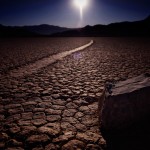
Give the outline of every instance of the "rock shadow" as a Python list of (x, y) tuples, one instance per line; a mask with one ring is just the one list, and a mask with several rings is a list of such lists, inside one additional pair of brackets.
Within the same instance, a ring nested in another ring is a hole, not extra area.
[(107, 131), (102, 128), (101, 129), (102, 134), (106, 141), (107, 145), (107, 150), (150, 150), (150, 119), (144, 119), (123, 130), (113, 131)]

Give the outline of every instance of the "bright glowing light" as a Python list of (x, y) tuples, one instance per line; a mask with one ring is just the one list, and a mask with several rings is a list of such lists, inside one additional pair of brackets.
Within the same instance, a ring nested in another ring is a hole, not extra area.
[(87, 4), (87, 0), (74, 0), (76, 6), (80, 8), (81, 7), (82, 8), (86, 6)]
[(88, 2), (88, 0), (74, 0), (74, 2), (77, 8), (78, 7), (80, 11), (80, 17), (82, 20), (83, 16), (83, 8), (87, 6)]

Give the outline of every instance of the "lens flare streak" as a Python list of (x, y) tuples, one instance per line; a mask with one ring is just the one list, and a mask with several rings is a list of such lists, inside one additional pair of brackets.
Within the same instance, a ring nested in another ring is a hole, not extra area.
[(83, 17), (83, 10), (81, 6), (80, 8), (80, 17), (81, 21)]
[(74, 3), (76, 7), (78, 7), (80, 13), (80, 17), (81, 21), (83, 18), (83, 12), (84, 6), (85, 8), (88, 2), (88, 0), (74, 0)]

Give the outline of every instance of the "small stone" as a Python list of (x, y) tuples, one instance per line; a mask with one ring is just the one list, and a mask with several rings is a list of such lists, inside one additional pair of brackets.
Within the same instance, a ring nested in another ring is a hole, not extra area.
[(76, 132), (76, 128), (74, 126), (67, 122), (61, 122), (61, 127), (64, 133), (65, 132), (69, 131)]
[(33, 112), (42, 112), (46, 109), (44, 108), (35, 108), (34, 107)]
[(80, 94), (80, 90), (73, 90), (73, 92), (75, 95), (79, 95)]
[(38, 103), (33, 101), (32, 101), (28, 101), (22, 104), (24, 106), (32, 105), (36, 105)]
[(40, 144), (48, 142), (50, 139), (47, 135), (43, 134), (39, 134), (41, 135), (33, 135), (28, 138), (26, 142), (31, 145)]
[(93, 112), (93, 110), (97, 111), (98, 109), (98, 102), (94, 102), (93, 104), (89, 105), (88, 104), (89, 110), (90, 108)]
[(84, 143), (81, 141), (76, 140), (72, 140), (70, 141), (66, 144), (62, 146), (62, 150), (71, 150), (84, 149), (85, 147), (85, 143)]
[(93, 93), (88, 93), (88, 96), (91, 98), (95, 98), (95, 94)]
[(57, 99), (60, 97), (60, 94), (52, 94), (52, 96), (51, 94), (52, 98)]
[(36, 130), (37, 128), (34, 126), (23, 126), (22, 125), (21, 130), (18, 134), (18, 136), (22, 138), (26, 137), (31, 134), (33, 134)]
[(52, 108), (56, 110), (64, 110), (65, 108), (65, 106), (53, 105), (52, 104)]
[(31, 121), (33, 124), (33, 125), (38, 126), (40, 126), (46, 124), (48, 122), (44, 119), (35, 119)]
[(91, 128), (90, 126), (90, 131), (96, 133), (100, 134), (101, 135), (100, 133), (99, 126), (92, 126)]
[(14, 139), (12, 139), (8, 141), (7, 144), (9, 146), (22, 146), (23, 144), (23, 143), (18, 141)]
[(96, 93), (97, 98), (98, 97), (101, 97), (102, 93)]
[(47, 109), (45, 110), (46, 114), (51, 115), (61, 115), (61, 112), (63, 111), (59, 110), (49, 109)]
[(79, 109), (80, 111), (84, 113), (85, 112), (89, 112), (90, 111), (88, 107), (86, 106), (81, 106)]
[(13, 127), (9, 129), (10, 133), (14, 134), (20, 131), (20, 127), (16, 126)]
[(33, 148), (32, 150), (44, 150), (44, 148), (40, 145), (38, 146)]
[(12, 115), (14, 121), (17, 121), (21, 119), (21, 115), (19, 114), (14, 114), (16, 115)]
[(82, 117), (83, 116), (85, 115), (81, 112), (77, 112), (75, 115), (75, 118), (78, 119)]
[(24, 111), (27, 112), (32, 112), (32, 111), (35, 107), (35, 105), (25, 105), (24, 107)]
[(80, 106), (83, 105), (81, 106), (86, 105), (89, 103), (84, 100), (80, 99), (79, 100), (75, 100), (74, 102), (76, 105)]
[(82, 97), (87, 97), (89, 95), (86, 93), (81, 94)]
[(50, 92), (49, 90), (45, 90), (43, 91), (42, 92), (43, 97), (44, 95), (48, 95), (47, 96), (51, 93)]
[(88, 115), (86, 115), (82, 117), (81, 123), (85, 125), (86, 126), (94, 126), (98, 125), (98, 118), (93, 117), (95, 116)]
[(63, 123), (64, 122), (68, 122), (72, 124), (75, 124), (79, 122), (76, 118), (72, 117), (66, 117), (62, 118)]
[(70, 96), (66, 94), (61, 94), (61, 98), (65, 100), (69, 98)]
[(8, 111), (10, 115), (14, 114), (18, 114), (24, 112), (24, 110), (21, 106), (20, 108), (10, 109)]
[(33, 113), (31, 112), (27, 112), (29, 113), (22, 113), (21, 116), (22, 114), (22, 119), (27, 120), (28, 120), (32, 119), (33, 115)]
[(9, 137), (6, 133), (0, 133), (0, 141), (6, 141), (10, 138)]
[(67, 109), (69, 110), (64, 110), (63, 115), (63, 117), (70, 117), (74, 116), (74, 115), (76, 111), (75, 109)]
[(64, 106), (66, 103), (66, 101), (59, 99), (55, 99), (57, 100), (53, 100), (52, 103), (55, 105), (60, 105)]
[(11, 115), (5, 119), (7, 120), (5, 121), (7, 125), (9, 125), (13, 123), (14, 121), (13, 115)]
[(98, 143), (100, 145), (103, 147), (107, 146), (106, 145), (106, 142), (104, 138), (102, 137), (101, 137)]
[(60, 133), (61, 129), (60, 128), (60, 124), (58, 123), (49, 123), (45, 125), (39, 128), (38, 127), (38, 132), (41, 133), (47, 134), (53, 136), (54, 136)]
[(80, 123), (76, 124), (75, 125), (76, 129), (79, 131), (86, 131), (87, 130), (86, 126)]
[(71, 130), (70, 132), (66, 132), (62, 135), (61, 135), (57, 138), (53, 139), (53, 143), (58, 143), (68, 141), (69, 139), (74, 137), (74, 134)]
[(33, 119), (41, 119), (45, 118), (45, 113), (43, 112), (36, 112), (35, 114), (34, 112)]
[(72, 101), (73, 100), (69, 98), (65, 101), (68, 103)]
[(31, 120), (26, 120), (28, 121), (24, 120), (19, 120), (18, 123), (19, 126), (28, 126), (32, 125)]
[(71, 109), (75, 109), (79, 107), (74, 103), (71, 102), (67, 104), (66, 107)]
[(49, 102), (42, 102), (38, 104), (38, 107), (43, 108), (48, 108), (52, 106), (51, 102), (47, 101)]
[(59, 146), (57, 145), (55, 145), (51, 143), (49, 144), (46, 146), (45, 145), (45, 150), (58, 150), (59, 148)]
[(48, 120), (46, 121), (53, 122), (58, 121), (62, 118), (58, 115), (48, 115), (46, 119)]
[(102, 150), (102, 149), (99, 145), (93, 144), (89, 144), (86, 146), (86, 150)]
[(92, 103), (98, 100), (96, 99), (94, 94), (92, 94), (88, 93), (88, 95), (85, 99), (88, 103)]
[(98, 141), (101, 136), (98, 134), (88, 131), (84, 132), (86, 133), (77, 133), (76, 138), (85, 142), (92, 142), (96, 143)]
[(27, 94), (25, 93), (18, 93), (14, 95), (16, 98), (22, 98), (26, 97)]
[(7, 104), (9, 105), (5, 105), (4, 108), (7, 109), (11, 109), (21, 107), (21, 104)]
[(70, 90), (68, 89), (61, 89), (61, 92), (66, 93)]

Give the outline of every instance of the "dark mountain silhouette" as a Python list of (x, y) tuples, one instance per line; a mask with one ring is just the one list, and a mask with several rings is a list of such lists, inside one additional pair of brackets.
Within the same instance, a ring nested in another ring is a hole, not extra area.
[(69, 30), (68, 28), (60, 27), (51, 25), (43, 24), (42, 25), (28, 26), (24, 26), (23, 28), (28, 31), (38, 34), (43, 35), (50, 35), (54, 33), (61, 32)]
[(81, 36), (93, 36), (97, 37), (102, 36), (148, 36), (149, 38), (150, 34), (150, 16), (149, 16), (145, 19), (140, 21), (128, 22), (110, 23), (112, 24), (104, 25), (86, 26), (83, 28), (71, 30), (60, 33), (53, 34), (53, 36), (59, 37), (57, 36), (67, 37), (72, 36), (76, 37)]
[(150, 35), (150, 17), (149, 15), (146, 19), (139, 21), (129, 22), (125, 21), (127, 22), (112, 23), (107, 25), (100, 25), (90, 26), (88, 25), (82, 28), (71, 29), (57, 26), (43, 24), (43, 25), (27, 26), (17, 27), (18, 26), (11, 27), (13, 26), (6, 26), (0, 25), (0, 37), (30, 37), (41, 36), (60, 37), (76, 37), (93, 36), (97, 37), (104, 36), (145, 36), (149, 37)]
[(43, 24), (42, 25), (28, 26), (23, 26), (19, 27), (15, 26), (11, 27), (13, 26), (6, 26), (0, 25), (0, 36), (3, 37), (21, 37), (19, 36), (25, 37), (30, 36), (28, 37), (37, 36), (45, 36), (52, 35), (50, 34), (66, 31), (70, 29), (62, 27), (49, 25)]
[(26, 37), (39, 36), (37, 34), (32, 32), (28, 31), (21, 27), (13, 27), (0, 25), (0, 37)]

